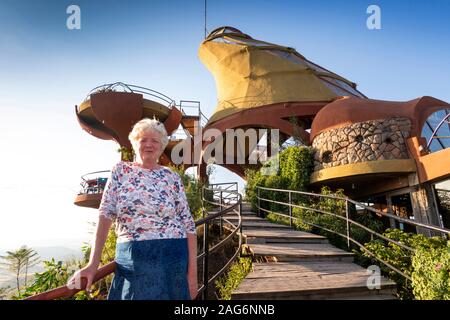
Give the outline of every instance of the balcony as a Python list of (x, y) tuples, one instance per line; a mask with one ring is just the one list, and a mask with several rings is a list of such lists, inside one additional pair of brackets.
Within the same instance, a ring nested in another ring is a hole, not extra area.
[(82, 181), (80, 184), (82, 188), (79, 192), (75, 199), (74, 204), (78, 206), (92, 208), (96, 209), (99, 207), (102, 197), (103, 193), (110, 171), (106, 170), (107, 171), (99, 171), (86, 174), (81, 177)]

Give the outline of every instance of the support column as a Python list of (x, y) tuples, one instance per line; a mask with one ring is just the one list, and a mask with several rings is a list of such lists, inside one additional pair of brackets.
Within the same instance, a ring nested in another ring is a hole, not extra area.
[[(426, 224), (430, 224), (436, 226), (441, 227), (440, 220), (438, 214), (438, 209), (433, 194), (434, 190), (432, 185), (428, 183), (419, 185), (417, 190), (411, 192), (411, 198), (413, 210), (415, 221)], [(423, 234), (427, 236), (436, 236), (440, 234), (427, 229), (417, 227), (417, 232)]]
[[(386, 198), (388, 213), (393, 214), (394, 214), (392, 206), (392, 201), (391, 196), (387, 195)], [(390, 228), (395, 229), (396, 227), (396, 222), (393, 218), (389, 218), (390, 226)]]
[(202, 162), (201, 164), (197, 165), (197, 174), (200, 180), (204, 182), (208, 179), (208, 177), (206, 173), (207, 164)]

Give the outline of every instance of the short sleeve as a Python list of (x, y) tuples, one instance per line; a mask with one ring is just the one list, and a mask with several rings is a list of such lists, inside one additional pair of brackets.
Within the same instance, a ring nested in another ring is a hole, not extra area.
[(114, 221), (117, 217), (117, 205), (118, 191), (119, 181), (118, 170), (119, 164), (116, 164), (112, 169), (109, 177), (105, 186), (101, 202), (99, 208), (99, 215), (107, 218)]
[(196, 234), (195, 222), (191, 213), (185, 192), (183, 184), (179, 175), (175, 173), (175, 188), (178, 196), (175, 202), (176, 210), (181, 221), (184, 226), (187, 233)]

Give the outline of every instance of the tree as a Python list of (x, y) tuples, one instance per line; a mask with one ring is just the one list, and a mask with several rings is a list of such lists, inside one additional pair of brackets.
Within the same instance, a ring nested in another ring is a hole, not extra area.
[(9, 290), (11, 289), (10, 286), (6, 286), (8, 287), (4, 287), (0, 288), (0, 300), (6, 300), (8, 296)]
[(25, 272), (25, 276), (24, 283), (26, 288), (27, 284), (28, 269), (38, 264), (39, 262), (39, 257), (36, 251), (32, 249), (25, 246), (22, 246), (21, 248), (15, 251), (7, 251), (5, 256), (0, 256), (0, 258), (7, 262), (1, 262), (0, 265), (4, 267), (16, 275), (16, 282), (18, 294), (20, 295), (20, 277), (22, 274), (22, 272)]

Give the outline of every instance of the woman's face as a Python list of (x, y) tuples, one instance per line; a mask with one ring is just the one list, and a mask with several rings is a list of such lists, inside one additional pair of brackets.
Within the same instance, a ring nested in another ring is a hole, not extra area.
[(155, 163), (159, 160), (158, 159), (162, 153), (161, 136), (159, 132), (152, 130), (148, 130), (144, 132), (139, 140), (139, 151), (142, 161), (149, 161)]

